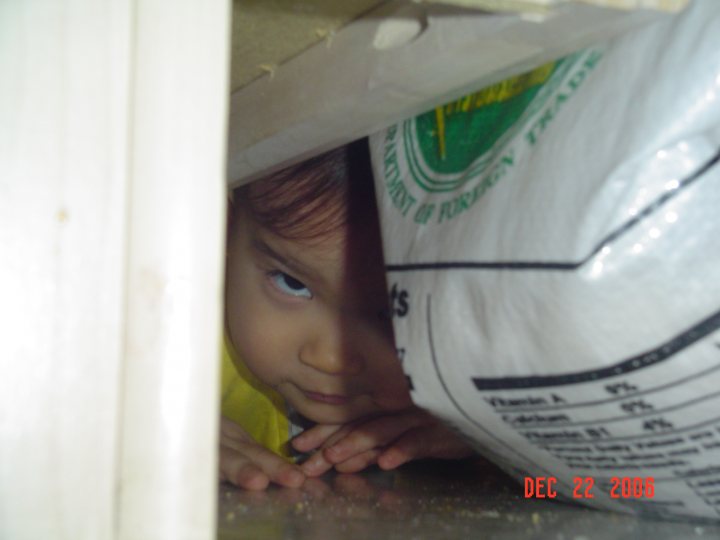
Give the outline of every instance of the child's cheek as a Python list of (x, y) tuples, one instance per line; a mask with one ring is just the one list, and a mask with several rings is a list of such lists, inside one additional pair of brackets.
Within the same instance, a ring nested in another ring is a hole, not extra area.
[(248, 311), (251, 316), (244, 317), (244, 327), (242, 332), (244, 344), (239, 345), (238, 349), (249, 369), (264, 383), (273, 386), (285, 379), (285, 372), (289, 367), (286, 363), (287, 359), (291, 357), (288, 348), (291, 333), (285, 330), (282, 318), (278, 318), (268, 306), (263, 306), (265, 308)]
[(387, 372), (384, 378), (378, 380), (386, 381), (382, 387), (381, 387), (378, 400), (377, 400), (380, 405), (388, 410), (402, 410), (412, 405), (412, 400), (410, 396), (408, 380), (396, 359), (395, 364), (387, 367)]

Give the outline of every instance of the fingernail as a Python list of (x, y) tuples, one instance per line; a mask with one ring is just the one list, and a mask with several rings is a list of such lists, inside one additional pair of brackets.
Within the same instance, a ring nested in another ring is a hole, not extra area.
[(310, 458), (301, 465), (302, 469), (306, 471), (315, 471), (321, 468), (323, 462), (317, 459)]
[(322, 458), (308, 462), (303, 465), (303, 469), (307, 476), (314, 477), (319, 476), (323, 474), (332, 468), (332, 464), (327, 461), (321, 457)]

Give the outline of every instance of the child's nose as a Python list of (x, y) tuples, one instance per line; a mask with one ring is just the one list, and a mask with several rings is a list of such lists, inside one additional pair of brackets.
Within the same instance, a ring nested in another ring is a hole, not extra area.
[(355, 376), (361, 373), (364, 365), (362, 354), (357, 351), (348, 343), (344, 343), (342, 338), (334, 338), (328, 335), (324, 335), (307, 341), (302, 346), (299, 356), (302, 363), (322, 372), (333, 375)]

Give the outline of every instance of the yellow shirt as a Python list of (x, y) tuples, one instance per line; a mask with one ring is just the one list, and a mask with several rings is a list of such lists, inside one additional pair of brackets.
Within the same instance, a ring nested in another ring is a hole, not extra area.
[(256, 378), (243, 363), (226, 335), (222, 352), (221, 411), (224, 416), (237, 423), (259, 443), (277, 454), (290, 459), (289, 440), (291, 436), (291, 428), (287, 410), (284, 400), (279, 394)]

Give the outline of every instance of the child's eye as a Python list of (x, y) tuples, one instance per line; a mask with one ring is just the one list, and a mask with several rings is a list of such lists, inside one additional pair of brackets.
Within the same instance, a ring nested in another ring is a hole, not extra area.
[(302, 282), (291, 276), (279, 270), (274, 270), (267, 273), (274, 286), (278, 288), (283, 293), (295, 297), (312, 299), (312, 293)]

